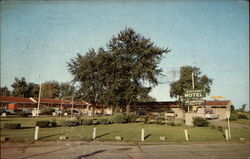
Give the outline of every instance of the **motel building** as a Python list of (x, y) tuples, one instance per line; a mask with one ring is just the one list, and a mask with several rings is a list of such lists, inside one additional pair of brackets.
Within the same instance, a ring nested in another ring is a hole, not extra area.
[[(213, 99), (215, 100), (204, 100), (203, 104), (198, 106), (189, 106), (188, 112), (185, 112), (182, 108), (181, 110), (180, 104), (176, 101), (149, 102), (140, 102), (136, 104), (131, 106), (131, 112), (135, 112), (144, 115), (150, 113), (156, 115), (161, 113), (165, 113), (166, 118), (170, 117), (174, 117), (176, 119), (183, 120), (188, 114), (192, 114), (192, 118), (198, 116), (208, 119), (227, 119), (227, 113), (231, 111), (232, 102), (229, 100)], [(96, 104), (95, 108), (89, 103), (84, 101), (80, 102), (65, 100), (58, 99), (40, 98), (40, 110), (50, 107), (58, 111), (65, 111), (69, 112), (73, 110), (79, 114), (84, 115), (91, 116), (93, 111), (95, 115), (112, 115), (114, 112), (114, 108), (111, 106), (105, 106), (101, 104)], [(30, 112), (37, 109), (38, 103), (37, 104), (38, 99), (36, 98), (11, 97), (6, 97), (0, 96), (0, 106), (1, 112), (5, 111), (6, 112), (13, 113), (22, 111), (26, 112)], [(125, 107), (120, 111), (125, 113)]]

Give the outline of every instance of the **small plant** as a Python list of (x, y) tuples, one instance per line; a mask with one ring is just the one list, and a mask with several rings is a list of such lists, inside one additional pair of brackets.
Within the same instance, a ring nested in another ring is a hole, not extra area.
[(140, 116), (138, 114), (134, 113), (130, 113), (124, 116), (124, 118), (126, 123), (129, 123), (137, 121), (135, 120)]
[(93, 125), (93, 120), (91, 119), (81, 119), (81, 125)]
[(223, 132), (223, 127), (222, 126), (218, 126), (217, 129), (218, 131)]
[(54, 121), (53, 121), (51, 122), (50, 123), (50, 127), (56, 127), (57, 125), (58, 124)]
[(239, 118), (237, 113), (233, 113), (231, 114), (229, 119), (231, 120), (229, 121), (237, 121), (238, 119)]
[(125, 123), (126, 122), (124, 114), (120, 113), (115, 113), (112, 117), (112, 119), (111, 117), (112, 122), (117, 123)]
[(30, 114), (25, 112), (21, 112), (18, 114), (22, 117), (28, 117), (29, 115)]
[(243, 114), (238, 114), (238, 118), (241, 119), (248, 119), (247, 115)]
[(65, 122), (64, 120), (63, 126), (67, 126), (70, 127), (79, 125), (80, 124), (76, 121), (74, 121), (66, 120)]
[(209, 126), (209, 122), (203, 118), (201, 117), (195, 117), (193, 122), (194, 126), (199, 127), (208, 127)]
[(54, 111), (54, 109), (49, 107), (50, 108), (45, 108), (41, 110), (41, 114), (49, 115), (53, 115), (52, 114)]
[(100, 124), (111, 124), (110, 120), (109, 119), (101, 118), (96, 120), (98, 121), (97, 122)]
[(21, 127), (21, 123), (5, 123), (4, 126), (5, 129), (20, 129)]
[(50, 121), (36, 121), (36, 126), (39, 126), (41, 128), (46, 128), (50, 126)]
[(161, 116), (159, 116), (158, 118), (157, 116), (156, 123), (156, 124), (160, 124), (161, 125), (165, 124), (165, 118)]
[(210, 126), (211, 129), (216, 129), (216, 126), (212, 124)]

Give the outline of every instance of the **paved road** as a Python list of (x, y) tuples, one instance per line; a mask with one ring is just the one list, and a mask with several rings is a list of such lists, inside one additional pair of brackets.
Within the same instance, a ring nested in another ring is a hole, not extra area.
[(1, 158), (4, 159), (245, 159), (250, 158), (249, 149), (249, 143), (217, 143), (195, 144), (184, 143), (182, 144), (171, 143), (162, 145), (134, 144), (121, 143), (119, 144), (115, 143), (75, 142), (56, 142), (40, 142), (32, 144), (16, 143), (1, 143)]
[[(228, 123), (223, 121), (217, 120), (210, 120), (209, 122), (215, 125), (226, 126), (228, 125)], [(244, 125), (240, 124), (230, 123), (230, 126), (236, 128), (240, 128), (249, 129), (250, 125)]]

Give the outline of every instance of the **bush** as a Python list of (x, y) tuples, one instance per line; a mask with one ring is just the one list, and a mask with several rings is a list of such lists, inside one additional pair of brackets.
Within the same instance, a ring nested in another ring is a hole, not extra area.
[(247, 115), (243, 114), (238, 114), (238, 118), (241, 119), (248, 119)]
[(211, 124), (210, 127), (211, 129), (215, 129), (217, 127), (215, 125)]
[(81, 121), (81, 125), (93, 125), (93, 120), (91, 119), (82, 119)]
[(99, 118), (98, 120), (97, 118), (97, 122), (100, 124), (111, 124), (111, 121), (108, 119), (103, 118)]
[(136, 120), (139, 116), (138, 114), (134, 113), (128, 113), (130, 114), (124, 115), (125, 121), (127, 123), (135, 122)]
[(223, 127), (222, 126), (218, 126), (217, 129), (218, 131), (223, 132)]
[(5, 123), (4, 126), (4, 128), (9, 129), (20, 129), (21, 127), (21, 123)]
[(56, 127), (57, 125), (57, 123), (55, 122), (50, 122), (50, 127)]
[(64, 120), (63, 126), (69, 126), (70, 127), (79, 125), (80, 124), (76, 121), (74, 121), (66, 120), (65, 122)]
[(36, 126), (39, 126), (41, 128), (46, 128), (50, 126), (50, 121), (36, 121)]
[(159, 116), (158, 118), (157, 116), (156, 123), (156, 124), (160, 124), (161, 125), (165, 124), (164, 120), (165, 122), (165, 118), (161, 116)]
[(41, 110), (41, 114), (52, 115), (52, 114), (54, 111), (54, 109), (52, 108), (45, 108)]
[(194, 126), (199, 127), (208, 127), (209, 126), (209, 122), (203, 118), (201, 117), (195, 117), (193, 122)]
[(230, 121), (237, 121), (239, 117), (238, 118), (238, 114), (234, 113), (233, 112), (230, 116)]
[(30, 114), (25, 112), (21, 112), (20, 111), (19, 116), (24, 117), (28, 117), (29, 115)]
[(125, 115), (121, 113), (115, 113), (112, 117), (111, 119), (113, 123), (125, 123), (126, 122), (125, 117)]

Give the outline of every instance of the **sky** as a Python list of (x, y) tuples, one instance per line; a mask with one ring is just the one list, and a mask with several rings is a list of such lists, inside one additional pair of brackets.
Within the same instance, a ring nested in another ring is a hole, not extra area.
[(171, 52), (165, 55), (159, 66), (163, 71), (166, 76), (160, 78), (161, 83), (153, 89), (150, 95), (154, 97), (159, 101), (172, 101), (176, 99), (170, 98), (168, 79), (172, 79), (171, 70), (179, 70), (179, 68), (186, 65), (199, 67), (201, 72), (214, 80), (211, 86), (211, 93), (205, 98), (210, 99), (211, 96), (225, 96), (225, 100), (231, 100), (237, 109), (246, 103), (249, 108), (249, 4), (247, 1), (233, 0), (228, 1), (224, 0), (214, 1), (181, 1), (152, 1), (148, 0), (142, 1), (111, 1), (2, 1), (1, 3), (1, 87), (7, 86), (10, 90), (15, 77), (25, 77), (27, 82), (39, 83), (39, 73), (42, 77), (42, 82), (55, 80), (61, 82), (71, 81), (73, 77), (68, 70), (67, 63), (79, 53), (84, 54), (91, 48), (97, 49), (102, 46), (103, 48), (111, 38), (127, 27), (131, 27), (137, 32), (146, 37), (151, 39), (157, 46), (170, 48)]

